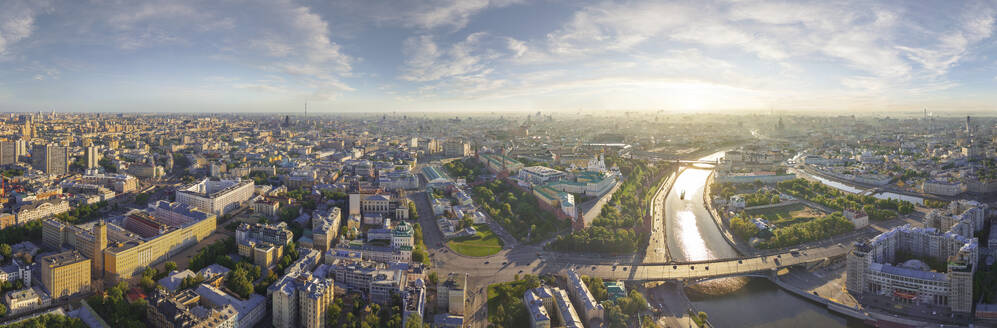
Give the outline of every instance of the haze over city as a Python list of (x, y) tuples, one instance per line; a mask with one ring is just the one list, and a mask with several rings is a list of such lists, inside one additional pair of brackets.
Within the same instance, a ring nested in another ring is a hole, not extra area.
[(87, 0), (0, 0), (0, 328), (716, 328), (997, 327), (997, 43), (994, 35), (997, 1), (815, 1), (409, 0), (385, 1), (263, 0), (169, 1)]
[(7, 0), (0, 2), (0, 110), (76, 112), (291, 112), (302, 110), (307, 100), (311, 112), (610, 110), (717, 111), (889, 111), (976, 112), (991, 110), (997, 99), (997, 46), (993, 37), (995, 5), (992, 1), (927, 2), (917, 1), (821, 1), (781, 2), (757, 1), (412, 1), (109, 1)]

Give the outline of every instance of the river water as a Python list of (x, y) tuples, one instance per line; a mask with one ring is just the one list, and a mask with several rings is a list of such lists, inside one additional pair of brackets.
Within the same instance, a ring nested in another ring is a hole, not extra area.
[[(815, 175), (804, 172), (800, 170), (795, 170), (796, 175), (806, 175), (815, 179), (828, 186), (850, 193), (862, 193), (867, 191), (867, 190)], [(896, 199), (908, 201), (915, 204), (919, 204), (923, 205), (923, 198), (920, 197), (907, 195), (890, 192), (878, 192), (872, 195), (872, 196), (879, 199)]]
[[(784, 291), (765, 279), (751, 278), (743, 288), (734, 292), (716, 296), (689, 296), (696, 310), (707, 312), (710, 322), (719, 327), (863, 327), (861, 322), (848, 321), (846, 317), (835, 315), (821, 306)], [(665, 222), (668, 248), (673, 259), (677, 261), (691, 261), (733, 257), (738, 253), (726, 242), (703, 203), (703, 191), (711, 170), (696, 168), (689, 168), (679, 175), (665, 201)], [(722, 151), (701, 159), (712, 160), (722, 156)]]

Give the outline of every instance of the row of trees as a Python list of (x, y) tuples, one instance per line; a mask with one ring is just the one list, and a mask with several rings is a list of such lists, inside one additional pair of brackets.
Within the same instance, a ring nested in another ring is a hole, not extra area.
[(66, 212), (55, 215), (55, 218), (73, 224), (78, 224), (93, 221), (100, 217), (100, 210), (108, 205), (106, 201), (101, 201), (94, 204), (87, 204), (76, 207)]
[(62, 315), (50, 314), (46, 314), (18, 322), (6, 325), (0, 326), (0, 328), (34, 328), (38, 327), (53, 328), (85, 328), (88, 326), (83, 321), (77, 318)]
[(781, 200), (778, 192), (774, 190), (768, 189), (770, 190), (759, 190), (753, 193), (746, 194), (742, 197), (744, 197), (746, 207), (761, 206), (765, 205), (776, 204), (780, 202)]
[(423, 231), (419, 223), (415, 223), (413, 226), (413, 231), (415, 246), (412, 253), (412, 261), (418, 263), (422, 263), (428, 267), (430, 263), (427, 251), (427, 248), (423, 240)]
[(0, 230), (0, 243), (11, 244), (16, 244), (24, 241), (35, 240), (41, 240), (42, 236), (42, 220), (33, 220), (21, 225), (11, 226)]
[(802, 223), (777, 228), (772, 231), (772, 237), (765, 241), (759, 243), (759, 248), (780, 248), (823, 239), (853, 230), (855, 226), (838, 211), (829, 215)]
[(926, 197), (923, 202), (926, 207), (933, 208), (943, 208), (947, 206), (949, 202), (941, 200), (927, 199)]
[(607, 158), (607, 162), (617, 165), (624, 176), (622, 184), (594, 220), (591, 227), (566, 235), (559, 236), (549, 247), (561, 251), (569, 251), (631, 253), (646, 245), (648, 236), (637, 232), (643, 220), (651, 198), (666, 175), (674, 168), (668, 164), (655, 166), (641, 160), (614, 158)]
[[(402, 328), (402, 302), (400, 297), (393, 295), (390, 303), (384, 306), (377, 304), (369, 304), (358, 297), (352, 298), (352, 306), (347, 307), (342, 298), (337, 297), (328, 307), (326, 311), (326, 315), (327, 327), (368, 328), (380, 327), (391, 328)], [(405, 328), (422, 328), (422, 318), (417, 315), (413, 315), (409, 320)]]
[(845, 192), (818, 182), (812, 182), (805, 179), (794, 179), (777, 183), (779, 190), (792, 196), (805, 199), (836, 210), (843, 210), (848, 209), (859, 210), (864, 209), (864, 205), (872, 205), (875, 209), (896, 211), (901, 214), (907, 214), (913, 212), (914, 206), (911, 202), (897, 199), (878, 199), (872, 196), (854, 194)]

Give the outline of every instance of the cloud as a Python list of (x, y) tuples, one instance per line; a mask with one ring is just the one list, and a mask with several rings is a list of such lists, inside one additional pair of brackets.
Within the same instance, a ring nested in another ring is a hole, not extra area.
[(50, 9), (47, 1), (33, 1), (7, 0), (0, 3), (0, 59), (7, 53), (10, 47), (16, 43), (29, 37), (35, 29), (35, 22), (36, 16), (45, 13)]
[[(354, 25), (366, 24), (372, 21), (381, 25), (399, 26), (424, 30), (443, 29), (454, 31), (459, 30), (467, 26), (473, 16), (490, 8), (500, 8), (523, 2), (522, 0), (414, 0), (402, 1), (380, 0), (371, 0), (358, 2), (339, 2), (332, 4), (334, 11), (347, 13), (343, 17)], [(356, 26), (346, 26), (350, 28)]]
[(962, 59), (973, 45), (992, 36), (995, 21), (993, 9), (988, 7), (980, 8), (973, 6), (961, 15), (959, 21), (963, 24), (956, 26), (956, 28), (934, 33), (936, 39), (934, 47), (919, 47), (897, 46), (909, 59), (922, 65), (933, 76), (937, 77), (945, 74)]
[(403, 46), (403, 52), (406, 56), (405, 66), (400, 77), (403, 80), (421, 82), (435, 81), (447, 78), (475, 75), (485, 72), (486, 66), (484, 61), (495, 58), (495, 54), (480, 47), (489, 34), (482, 32), (469, 34), (464, 40), (455, 43), (448, 48), (441, 50), (431, 35), (421, 35), (406, 39)]

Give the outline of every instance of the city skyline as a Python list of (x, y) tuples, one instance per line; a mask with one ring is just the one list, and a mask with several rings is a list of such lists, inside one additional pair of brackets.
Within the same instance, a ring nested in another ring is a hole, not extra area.
[(997, 85), (994, 34), (995, 3), (983, 1), (929, 4), (901, 2), (778, 3), (761, 1), (687, 2), (432, 1), (331, 3), (289, 0), (245, 3), (123, 2), (11, 1), (0, 2), (0, 111), (113, 112), (297, 112), (308, 102), (309, 112), (561, 111), (648, 110), (683, 111), (874, 111), (987, 112), (997, 97), (990, 91)]

